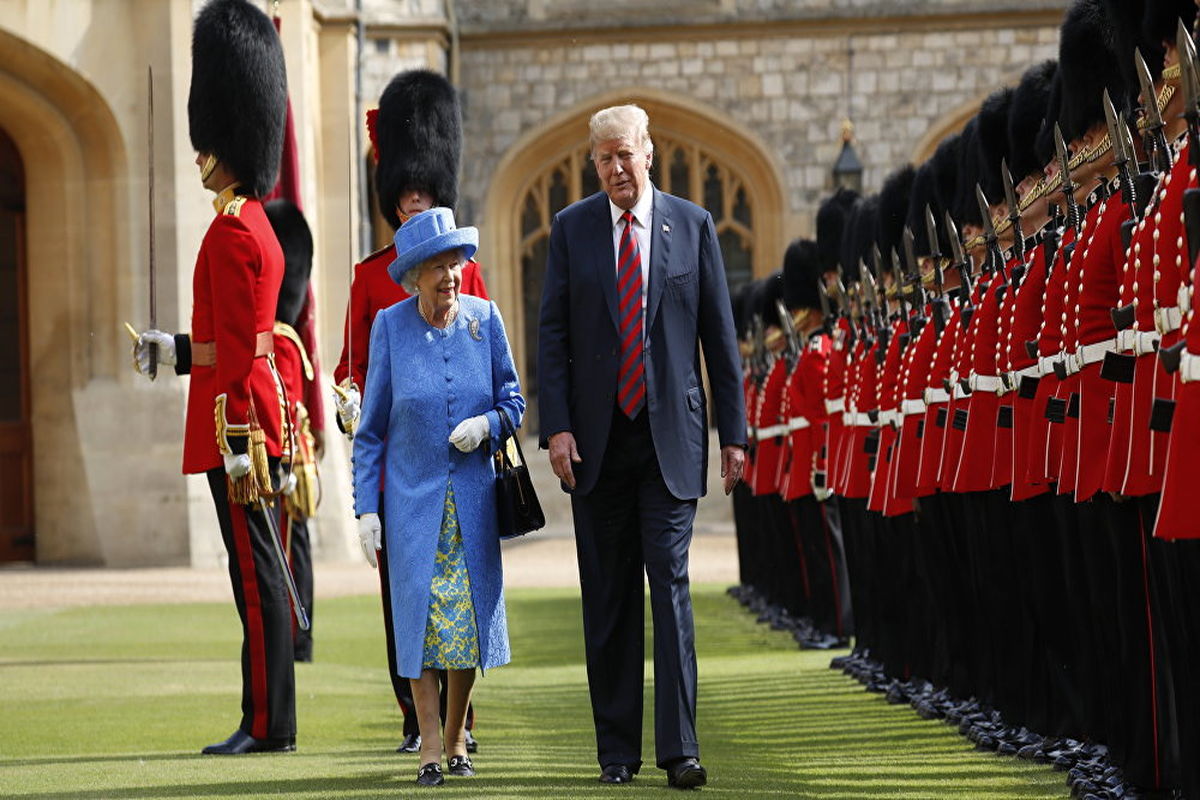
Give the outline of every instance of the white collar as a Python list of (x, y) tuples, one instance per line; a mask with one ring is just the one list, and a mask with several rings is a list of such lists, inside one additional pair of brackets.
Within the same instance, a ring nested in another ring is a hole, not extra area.
[[(636, 223), (647, 230), (652, 210), (654, 189), (652, 184), (648, 182), (646, 188), (639, 199), (630, 210)], [(610, 212), (613, 226), (617, 226), (626, 211), (617, 206), (609, 199)]]

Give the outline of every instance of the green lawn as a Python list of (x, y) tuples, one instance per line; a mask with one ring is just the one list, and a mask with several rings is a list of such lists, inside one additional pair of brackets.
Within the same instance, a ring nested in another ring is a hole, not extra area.
[[(62, 610), (0, 612), (0, 796), (26, 798), (413, 797), (417, 756), (395, 754), (401, 724), (387, 681), (378, 598), (372, 596), (321, 601), (317, 608), (316, 663), (297, 666), (299, 732), (297, 753), (224, 759), (198, 756), (200, 746), (223, 738), (236, 726), (238, 701), (238, 629), (232, 603), (102, 607)], [(700, 664), (699, 735), (710, 782), (703, 795), (724, 797), (853, 798), (1044, 798), (1069, 796), (1061, 773), (974, 750), (943, 723), (920, 721), (908, 707), (893, 707), (827, 666), (829, 654), (800, 652), (786, 635), (765, 630), (715, 585), (694, 588)], [(471, 798), (672, 797), (653, 761), (652, 726), (647, 718), (644, 756), (650, 763), (630, 787), (599, 786), (585, 679), (577, 592), (562, 590), (517, 590), (509, 592), (509, 615), (514, 663), (477, 682), (477, 778), (450, 780), (437, 796)]]

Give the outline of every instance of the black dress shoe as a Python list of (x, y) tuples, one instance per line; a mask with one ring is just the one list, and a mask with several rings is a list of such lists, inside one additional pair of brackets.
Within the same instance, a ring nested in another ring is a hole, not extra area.
[(473, 736), (471, 731), (468, 728), (465, 732), (465, 745), (467, 753), (472, 754), (476, 753), (478, 750), (478, 742)]
[(633, 779), (633, 773), (629, 766), (622, 764), (610, 764), (603, 767), (599, 778), (599, 782), (607, 784), (625, 784), (630, 783)]
[(235, 732), (225, 741), (207, 746), (202, 750), (202, 754), (209, 755), (238, 755), (263, 752), (290, 752), (295, 750), (295, 737), (257, 739), (239, 729)]
[(441, 786), (445, 781), (440, 764), (436, 762), (431, 762), (420, 766), (416, 780), (417, 784), (423, 786)]
[(397, 753), (414, 753), (419, 752), (421, 744), (421, 736), (418, 734), (407, 734), (396, 750)]
[(707, 785), (707, 772), (695, 757), (685, 757), (674, 762), (667, 767), (668, 786), (681, 789), (692, 789)]
[(469, 757), (465, 756), (451, 756), (448, 761), (448, 774), (461, 777), (470, 777), (475, 775), (472, 762)]

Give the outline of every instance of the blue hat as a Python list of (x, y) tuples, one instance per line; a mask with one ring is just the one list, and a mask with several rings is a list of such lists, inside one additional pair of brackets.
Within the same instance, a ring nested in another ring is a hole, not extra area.
[(474, 255), (478, 247), (478, 230), (474, 227), (456, 228), (453, 213), (449, 208), (437, 207), (422, 212), (412, 217), (396, 231), (394, 239), (397, 257), (388, 267), (388, 274), (397, 284), (401, 283), (406, 273), (426, 260), (441, 253), (461, 248), (468, 260)]

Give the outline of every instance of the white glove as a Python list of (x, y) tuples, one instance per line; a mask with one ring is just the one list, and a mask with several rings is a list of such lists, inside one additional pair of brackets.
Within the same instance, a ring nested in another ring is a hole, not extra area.
[(356, 386), (350, 385), (345, 391), (345, 397), (335, 391), (334, 399), (341, 425), (349, 439), (353, 439), (361, 412), (361, 396)]
[(134, 345), (134, 355), (135, 367), (140, 374), (148, 376), (150, 369), (150, 345), (157, 345), (157, 360), (159, 364), (173, 366), (176, 362), (176, 357), (174, 337), (170, 334), (158, 330), (150, 329), (140, 334), (137, 341)]
[(227, 474), (230, 478), (239, 478), (248, 474), (251, 470), (252, 464), (249, 454), (223, 454), (225, 470)]
[(289, 496), (293, 494), (298, 484), (298, 480), (296, 474), (290, 470), (285, 477), (282, 488), (282, 493)]
[(377, 553), (381, 548), (382, 543), (381, 539), (382, 529), (378, 513), (365, 513), (358, 518), (358, 532), (362, 549), (368, 563), (373, 567), (378, 567)]
[(459, 451), (466, 453), (474, 451), (490, 435), (490, 424), (486, 416), (480, 415), (468, 418), (459, 423), (449, 436), (449, 442), (455, 446)]

